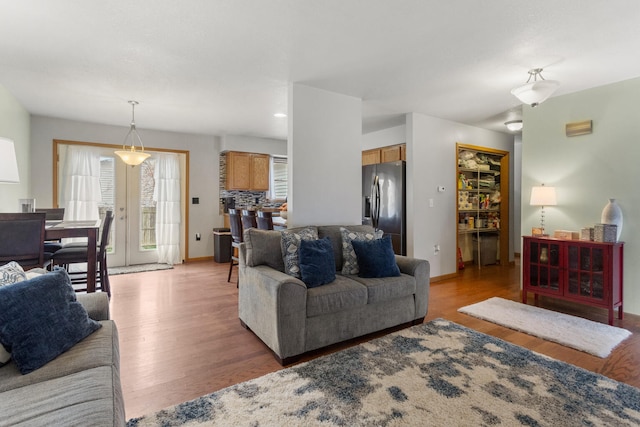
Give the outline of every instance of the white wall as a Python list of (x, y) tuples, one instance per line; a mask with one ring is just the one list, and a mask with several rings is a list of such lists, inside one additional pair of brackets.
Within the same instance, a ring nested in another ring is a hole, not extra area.
[[(213, 227), (223, 227), (223, 218), (218, 213), (219, 191), (218, 187), (220, 143), (218, 137), (138, 129), (146, 149), (159, 148), (185, 150), (190, 152), (189, 203), (192, 197), (199, 197), (199, 205), (189, 204), (189, 249), (188, 258), (209, 257), (213, 255)], [(36, 204), (43, 207), (52, 206), (53, 191), (52, 182), (53, 172), (52, 149), (54, 139), (121, 145), (128, 130), (127, 126), (112, 126), (38, 116), (32, 116), (31, 121), (31, 164), (36, 166), (32, 167), (31, 180), (32, 193), (36, 200)], [(202, 241), (195, 241), (195, 232), (202, 233)]]
[[(513, 136), (444, 120), (416, 113), (408, 113), (406, 123), (407, 161), (407, 201), (408, 255), (429, 260), (431, 265), (431, 277), (455, 273), (457, 269), (456, 254), (457, 250), (456, 185), (456, 142), (513, 152)], [(510, 155), (510, 183), (513, 183), (513, 155)], [(439, 254), (434, 253), (434, 245), (439, 245), (441, 249)], [(445, 186), (445, 192), (441, 193), (437, 191), (437, 186)], [(513, 260), (513, 248), (509, 248), (509, 259)], [(429, 199), (433, 199), (435, 205), (429, 208)], [(510, 217), (513, 217), (513, 207), (510, 201)], [(510, 230), (511, 241), (515, 233)], [(510, 186), (511, 193), (514, 186)]]
[[(640, 122), (638, 118), (638, 95), (640, 91), (640, 78), (626, 81), (549, 99), (535, 109), (525, 107), (522, 149), (522, 234), (529, 235), (532, 227), (538, 225), (540, 220), (540, 208), (528, 206), (531, 187), (542, 183), (556, 187), (558, 206), (545, 208), (545, 228), (552, 233), (555, 229), (578, 230), (600, 222), (600, 215), (609, 198), (616, 198), (623, 211), (624, 219), (621, 240), (625, 242), (624, 255), (624, 311), (640, 315), (640, 288), (637, 284), (637, 279), (640, 275), (640, 263), (635, 262), (640, 258), (640, 226), (637, 214), (640, 210), (640, 192), (638, 188), (638, 170), (640, 131)], [(593, 120), (593, 134), (570, 137), (565, 137), (565, 124), (584, 120)]]
[(361, 126), (361, 99), (292, 83), (289, 87), (288, 118), (289, 128), (288, 137), (289, 179), (288, 198), (290, 210), (288, 220), (291, 226), (315, 224), (361, 224)]
[(0, 183), (0, 212), (18, 212), (18, 199), (23, 198), (33, 197), (30, 191), (31, 186), (30, 175), (31, 164), (30, 163), (30, 119), (29, 114), (22, 106), (13, 95), (6, 90), (4, 86), (0, 85), (0, 137), (4, 137), (13, 140), (17, 159), (20, 182), (16, 184)]
[(402, 125), (368, 133), (362, 135), (362, 150), (365, 150), (383, 147), (392, 145), (403, 144), (406, 142), (406, 125)]
[(284, 156), (287, 156), (287, 141), (277, 139), (256, 137), (233, 135), (226, 135), (221, 138), (221, 151), (236, 151)]
[(522, 168), (522, 134), (518, 134), (514, 135), (513, 168), (513, 196), (511, 199), (513, 202), (513, 231), (515, 231), (512, 240), (514, 253), (521, 254), (522, 249), (521, 226), (521, 204), (522, 196), (521, 192)]

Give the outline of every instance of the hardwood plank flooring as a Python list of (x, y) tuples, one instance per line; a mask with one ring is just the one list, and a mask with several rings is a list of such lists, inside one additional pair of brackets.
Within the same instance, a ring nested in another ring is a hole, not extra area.
[[(231, 283), (227, 283), (228, 265), (207, 261), (175, 266), (168, 270), (112, 276), (111, 316), (116, 322), (119, 332), (121, 359), (121, 375), (127, 418), (138, 416), (218, 390), (225, 387), (282, 369), (266, 346), (250, 332), (241, 327), (237, 314), (236, 268)], [(459, 313), (457, 308), (495, 296), (520, 301), (519, 267), (488, 266), (480, 269), (470, 266), (453, 279), (432, 283), (427, 321), (441, 317), (479, 331), (635, 386), (640, 388), (640, 317), (626, 314), (623, 320), (616, 319), (615, 324), (634, 332), (608, 358), (603, 359)], [(606, 311), (542, 298), (539, 306), (603, 322), (607, 322)], [(306, 355), (303, 360), (308, 360), (384, 334), (378, 333)]]

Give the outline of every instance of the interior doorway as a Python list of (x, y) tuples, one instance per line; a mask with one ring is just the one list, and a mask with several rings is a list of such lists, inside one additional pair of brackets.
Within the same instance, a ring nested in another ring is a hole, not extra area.
[[(64, 141), (54, 141), (55, 159), (57, 159), (55, 170), (54, 206), (59, 206), (64, 182), (63, 171), (68, 158), (69, 147), (80, 147), (84, 150), (89, 150), (99, 157), (100, 181), (100, 197), (98, 203), (99, 216), (102, 220), (109, 209), (115, 213), (107, 249), (109, 267), (132, 265), (158, 262), (158, 248), (156, 240), (156, 202), (154, 198), (155, 182), (155, 170), (159, 151), (145, 150), (152, 155), (140, 165), (134, 167), (126, 165), (114, 153), (113, 147), (99, 144), (84, 143)], [(180, 260), (185, 259), (185, 221), (180, 222)], [(181, 175), (184, 176), (186, 168), (186, 153), (178, 153)], [(185, 218), (186, 197), (181, 197), (182, 218)], [(183, 195), (185, 186), (182, 184)]]

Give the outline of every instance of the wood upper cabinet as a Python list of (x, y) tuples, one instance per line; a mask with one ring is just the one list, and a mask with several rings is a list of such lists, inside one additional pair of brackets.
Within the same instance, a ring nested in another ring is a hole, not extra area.
[(403, 145), (397, 145), (391, 146), (381, 148), (381, 163), (400, 161), (401, 160), (405, 160), (403, 157)]
[(376, 164), (403, 160), (406, 161), (406, 144), (400, 144), (398, 145), (388, 146), (376, 149), (366, 150), (362, 152), (362, 165)]
[(261, 154), (241, 152), (228, 152), (226, 156), (226, 183), (225, 188), (228, 190), (244, 190), (269, 191), (269, 156), (265, 154)]
[(371, 150), (367, 150), (362, 152), (362, 165), (378, 164), (380, 161), (381, 150), (379, 149), (373, 149)]
[(269, 191), (269, 173), (269, 156), (264, 154), (251, 154), (251, 172), (250, 174), (251, 178), (250, 189), (260, 191)]

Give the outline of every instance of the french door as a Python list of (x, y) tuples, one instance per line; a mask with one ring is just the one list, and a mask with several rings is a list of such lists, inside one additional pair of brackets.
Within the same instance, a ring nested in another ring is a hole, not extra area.
[[(97, 203), (100, 217), (104, 218), (106, 211), (113, 210), (114, 218), (107, 247), (108, 265), (112, 267), (157, 262), (158, 254), (156, 249), (154, 185), (154, 171), (156, 160), (153, 155), (142, 164), (138, 166), (132, 167), (125, 164), (115, 155), (112, 148), (88, 145), (84, 148), (93, 151), (100, 156), (100, 183), (101, 201)], [(58, 161), (57, 174), (58, 190), (54, 202), (59, 204), (57, 194), (61, 194), (62, 176), (69, 145), (57, 144)]]

